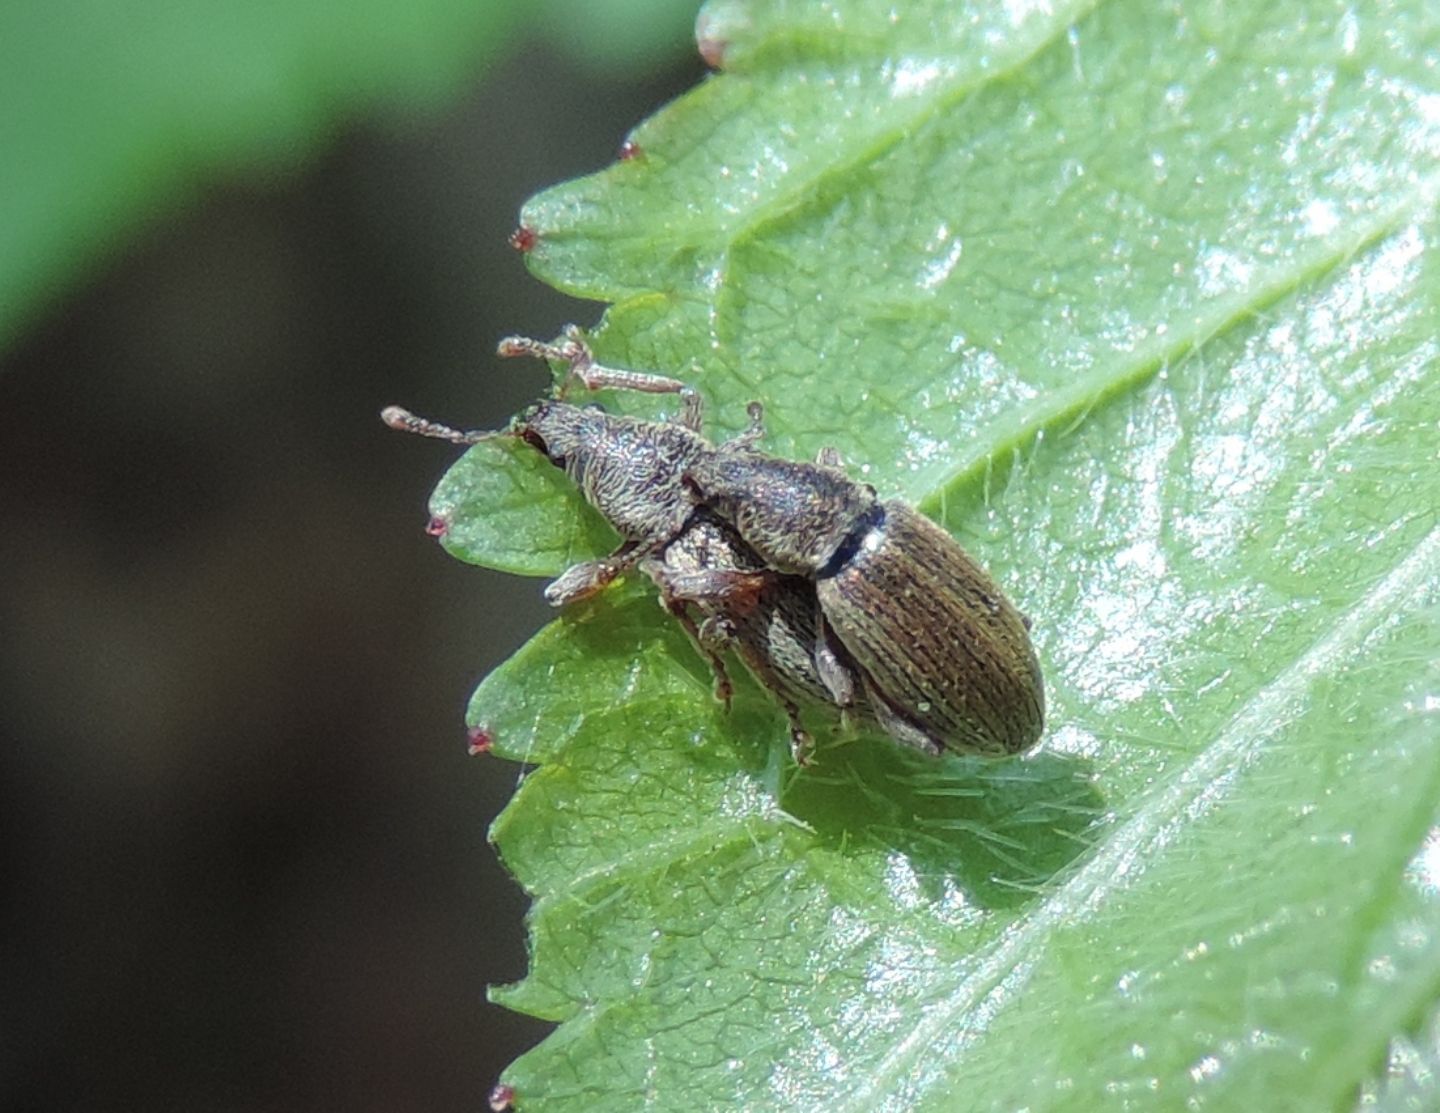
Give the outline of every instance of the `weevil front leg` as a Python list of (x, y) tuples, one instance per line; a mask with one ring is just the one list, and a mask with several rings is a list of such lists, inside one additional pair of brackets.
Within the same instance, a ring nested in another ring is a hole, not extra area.
[(587, 390), (614, 389), (653, 394), (675, 394), (680, 396), (682, 407), (680, 424), (697, 433), (701, 431), (703, 416), (703, 403), (699, 394), (685, 382), (667, 376), (607, 367), (596, 363), (593, 353), (580, 330), (575, 325), (567, 325), (564, 330), (564, 340), (555, 345), (528, 338), (516, 336), (501, 340), (497, 350), (502, 357), (528, 356), (566, 363), (568, 367), (567, 375), (557, 391), (557, 397), (563, 397), (569, 380), (573, 379), (581, 383)]
[(507, 434), (484, 430), (461, 430), (418, 416), (399, 406), (388, 406), (381, 413), (382, 420), (386, 425), (395, 430), (442, 440), (461, 445), (473, 445)]
[(657, 563), (646, 569), (667, 599), (704, 604), (722, 603), (728, 611), (744, 614), (752, 609), (760, 593), (769, 581), (772, 573), (714, 569), (689, 572), (679, 572)]
[(563, 574), (545, 588), (544, 595), (548, 603), (555, 607), (565, 606), (594, 596), (621, 575), (637, 565), (650, 551), (634, 542), (626, 542), (607, 558), (582, 562), (568, 568)]

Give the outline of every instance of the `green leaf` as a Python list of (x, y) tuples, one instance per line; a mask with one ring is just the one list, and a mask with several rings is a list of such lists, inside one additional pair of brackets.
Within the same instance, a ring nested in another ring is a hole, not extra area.
[[(1440, 1101), (1433, 1073), (1396, 1067), (1440, 1005), (1440, 152), (1440, 11), (1424, 0), (1372, 10), (1324, 0), (1229, 0), (1207, 4), (748, 4), (710, 5), (700, 31), (729, 68), (639, 128), (640, 156), (537, 197), (525, 210), (535, 271), (564, 289), (613, 302), (596, 347), (607, 362), (686, 375), (702, 389), (717, 433), (739, 428), (748, 398), (764, 398), (773, 450), (798, 457), (835, 443), (856, 474), (935, 513), (992, 570), (1034, 622), (1051, 711), (1041, 751), (1009, 764), (917, 757), (876, 738), (850, 742), (826, 728), (817, 770), (797, 773), (786, 758), (784, 719), (751, 687), (728, 718), (710, 701), (706, 669), (639, 584), (569, 612), (481, 685), (470, 712), (506, 756), (538, 763), (494, 829), (506, 861), (534, 896), (532, 973), (497, 999), (563, 1024), (506, 1074), (525, 1107), (547, 1109), (908, 1109), (1337, 1108), (1365, 1096), (1428, 1109)], [(513, 482), (509, 471), (469, 471), (465, 495), (477, 509)], [(553, 491), (534, 503), (551, 515), (577, 496)]]
[(576, 501), (564, 475), (535, 451), (509, 438), (498, 438), (475, 445), (452, 467), (429, 501), (432, 519), (446, 549), (460, 559), (505, 571), (533, 575), (555, 575), (580, 559), (614, 548), (619, 537), (590, 506)]

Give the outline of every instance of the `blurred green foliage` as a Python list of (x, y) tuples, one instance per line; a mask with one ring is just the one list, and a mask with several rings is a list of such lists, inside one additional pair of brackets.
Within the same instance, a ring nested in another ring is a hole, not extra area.
[(0, 234), (0, 346), (98, 258), (122, 245), (136, 223), (163, 213), (201, 183), (221, 175), (272, 173), (291, 169), (347, 122), (365, 113), (432, 107), (476, 79), (486, 62), (507, 45), (545, 39), (596, 66), (614, 68), (684, 50), (695, 10), (691, 0), (551, 0), (539, 5), (512, 0), (417, 0), (407, 3), (325, 0), (137, 0), (119, 5), (96, 0), (20, 0), (0, 6)]

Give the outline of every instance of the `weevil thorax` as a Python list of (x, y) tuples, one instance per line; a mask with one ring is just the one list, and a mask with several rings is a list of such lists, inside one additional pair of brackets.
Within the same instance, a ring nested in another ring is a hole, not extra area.
[(520, 414), (511, 425), (512, 431), (544, 454), (553, 463), (564, 470), (590, 504), (627, 540), (658, 541), (675, 535), (683, 527), (695, 501), (680, 479), (694, 460), (711, 449), (702, 438), (679, 424), (643, 420), (610, 414), (595, 406), (582, 407), (556, 400), (540, 401)]
[(854, 545), (857, 534), (868, 531), (880, 509), (873, 488), (855, 482), (837, 468), (774, 458), (760, 453), (720, 451), (699, 458), (687, 476), (704, 503), (733, 523), (741, 536), (774, 570), (812, 578), (822, 574), (841, 550)]

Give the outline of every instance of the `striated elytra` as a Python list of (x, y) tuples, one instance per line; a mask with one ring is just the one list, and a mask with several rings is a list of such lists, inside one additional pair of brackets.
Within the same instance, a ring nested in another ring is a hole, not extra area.
[(854, 555), (816, 581), (817, 596), (829, 628), (849, 652), (898, 721), (884, 721), (887, 731), (902, 741), (930, 751), (937, 746), (989, 756), (1004, 756), (1029, 750), (1038, 740), (1043, 728), (1044, 700), (1042, 674), (1022, 617), (985, 572), (948, 533), (903, 502), (882, 503), (883, 517), (869, 525)]

